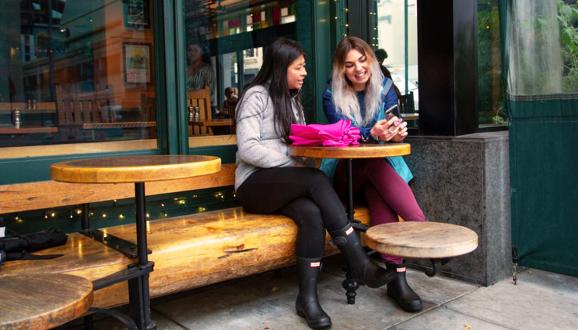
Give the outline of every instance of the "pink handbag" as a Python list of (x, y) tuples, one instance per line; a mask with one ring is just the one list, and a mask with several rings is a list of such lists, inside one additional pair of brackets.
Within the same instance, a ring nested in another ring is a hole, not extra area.
[(308, 125), (296, 124), (291, 124), (291, 133), (289, 137), (295, 146), (304, 145), (315, 145), (337, 147), (342, 147), (350, 145), (357, 145), (361, 137), (359, 129), (356, 127), (351, 125), (351, 121), (342, 119), (335, 123), (331, 124), (312, 124)]

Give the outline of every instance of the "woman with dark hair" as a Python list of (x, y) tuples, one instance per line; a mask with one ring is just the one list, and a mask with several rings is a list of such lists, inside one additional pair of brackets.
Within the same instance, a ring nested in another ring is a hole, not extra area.
[(304, 115), (299, 96), (306, 74), (304, 52), (295, 41), (281, 38), (270, 45), (265, 52), (263, 65), (256, 77), (241, 95), (236, 111), (237, 143), (238, 147), (235, 186), (238, 201), (246, 211), (261, 214), (281, 213), (294, 220), (298, 227), (296, 247), (299, 292), (296, 302), (296, 313), (305, 318), (309, 327), (316, 329), (331, 327), (331, 320), (318, 303), (317, 284), (323, 253), (326, 229), (328, 231), (345, 257), (352, 275), (359, 283), (374, 287), (381, 287), (397, 275), (374, 265), (365, 254), (358, 237), (348, 220), (345, 211), (328, 178), (323, 172), (308, 165), (306, 160), (288, 156), (288, 139), (291, 123), (304, 123)]
[[(398, 113), (386, 117), (384, 109), (395, 107), (399, 101), (391, 79), (383, 76), (374, 52), (366, 42), (356, 37), (346, 37), (341, 40), (336, 49), (333, 64), (331, 81), (323, 95), (324, 112), (330, 124), (344, 118), (351, 120), (353, 125), (359, 128), (364, 141), (376, 143), (391, 141), (402, 142), (407, 135), (406, 123), (397, 117)], [(398, 215), (407, 221), (425, 221), (425, 216), (418, 204), (407, 182), (413, 177), (407, 166), (401, 157), (384, 159), (361, 159), (353, 161), (353, 191), (362, 193), (368, 206), (372, 225), (398, 221)], [(382, 254), (388, 270), (396, 271), (398, 276), (388, 284), (387, 293), (407, 312), (416, 312), (422, 310), (422, 301), (406, 282), (406, 270), (402, 257)], [(345, 167), (342, 161), (336, 168), (335, 183), (337, 192), (345, 192)]]

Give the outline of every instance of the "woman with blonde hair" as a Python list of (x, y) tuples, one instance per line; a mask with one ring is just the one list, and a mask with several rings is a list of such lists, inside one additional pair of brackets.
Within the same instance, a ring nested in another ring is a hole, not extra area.
[[(355, 37), (346, 37), (341, 40), (336, 49), (332, 71), (332, 79), (323, 95), (324, 111), (330, 124), (342, 119), (350, 119), (353, 125), (359, 128), (364, 142), (368, 143), (399, 142), (403, 141), (407, 135), (407, 123), (399, 118), (399, 113), (386, 114), (386, 109), (394, 109), (399, 101), (391, 79), (384, 77), (374, 53), (370, 46), (363, 40)], [(414, 196), (407, 182), (413, 178), (402, 157), (382, 159), (361, 159), (353, 161), (353, 187), (355, 192), (363, 193), (370, 212), (372, 225), (398, 221), (398, 215), (407, 221), (425, 221), (425, 217)], [(395, 270), (398, 276), (387, 285), (387, 292), (405, 311), (416, 312), (422, 309), (421, 298), (411, 289), (406, 280), (406, 270), (401, 257), (383, 254), (382, 257), (389, 270)], [(345, 192), (345, 171), (343, 161), (336, 167), (335, 184), (337, 192)]]

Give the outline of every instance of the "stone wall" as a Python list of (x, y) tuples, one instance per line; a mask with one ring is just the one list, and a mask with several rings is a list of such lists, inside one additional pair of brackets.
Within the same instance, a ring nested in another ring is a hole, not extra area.
[[(479, 238), (479, 248), (468, 255), (457, 257), (442, 267), (444, 273), (450, 276), (485, 285), (490, 285), (511, 275), (512, 266), (511, 259), (510, 185), (509, 178), (508, 131), (481, 133), (454, 137), (426, 137), (420, 136), (412, 137), (407, 140), (412, 146), (412, 154), (405, 159), (416, 177), (411, 184), (417, 199), (428, 218), (432, 221), (445, 222), (465, 226), (475, 231)], [(427, 265), (421, 261), (419, 265)]]

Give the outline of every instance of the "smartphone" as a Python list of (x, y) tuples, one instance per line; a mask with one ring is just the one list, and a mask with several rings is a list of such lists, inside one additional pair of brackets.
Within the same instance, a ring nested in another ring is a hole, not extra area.
[(393, 111), (399, 106), (396, 104), (385, 110), (385, 118), (388, 119), (389, 119), (395, 115), (395, 113)]

